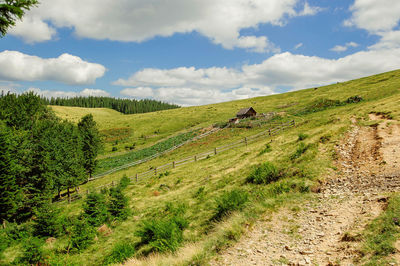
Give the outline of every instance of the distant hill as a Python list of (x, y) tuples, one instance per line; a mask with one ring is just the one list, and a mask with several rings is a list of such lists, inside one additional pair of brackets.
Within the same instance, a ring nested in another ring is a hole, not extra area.
[(147, 99), (140, 100), (130, 99), (122, 99), (110, 97), (100, 97), (94, 96), (84, 97), (78, 96), (80, 97), (66, 98), (43, 98), (43, 100), (47, 105), (70, 106), (75, 107), (98, 108), (109, 108), (125, 114), (145, 113), (163, 110), (171, 109), (180, 108), (180, 106), (159, 101)]

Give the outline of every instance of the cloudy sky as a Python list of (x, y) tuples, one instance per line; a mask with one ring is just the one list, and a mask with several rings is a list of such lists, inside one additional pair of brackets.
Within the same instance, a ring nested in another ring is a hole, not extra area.
[(150, 98), (179, 104), (185, 106), (206, 104), (284, 92), (347, 80), (400, 68), (400, 0), (394, 0), (171, 0), (40, 0), (40, 5), (27, 13), (23, 20), (10, 30), (8, 35), (0, 40), (0, 89), (21, 92), (32, 89), (41, 95), (67, 97), (78, 95), (94, 95), (141, 99)]

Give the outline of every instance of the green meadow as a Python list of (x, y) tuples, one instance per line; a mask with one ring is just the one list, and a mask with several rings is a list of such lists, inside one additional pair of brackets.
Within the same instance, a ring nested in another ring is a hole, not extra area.
[[(400, 70), (389, 72), (346, 82), (269, 96), (202, 106), (188, 107), (142, 114), (125, 115), (109, 109), (51, 106), (58, 117), (76, 122), (84, 115), (92, 113), (106, 142), (100, 158), (113, 158), (151, 147), (168, 139), (196, 130), (206, 130), (215, 124), (225, 122), (236, 114), (239, 109), (251, 106), (259, 113), (277, 112), (282, 121), (295, 120), (296, 126), (281, 131), (271, 138), (266, 136), (254, 142), (221, 152), (214, 156), (186, 164), (131, 183), (124, 190), (131, 212), (126, 220), (110, 220), (107, 225), (113, 231), (109, 234), (97, 233), (94, 243), (78, 252), (66, 252), (69, 240), (66, 234), (43, 246), (51, 265), (95, 265), (121, 263), (129, 258), (130, 262), (157, 265), (204, 265), (220, 251), (236, 242), (245, 230), (261, 217), (271, 215), (282, 206), (297, 206), (311, 197), (328, 171), (336, 171), (333, 161), (336, 157), (335, 148), (350, 127), (352, 118), (357, 118), (360, 123), (368, 123), (368, 113), (373, 112), (389, 112), (395, 121), (400, 119)], [(238, 141), (266, 130), (270, 124), (266, 123), (260, 127), (246, 128), (225, 128), (206, 137), (185, 145), (171, 152), (139, 165), (119, 171), (80, 186), (81, 191), (92, 190), (99, 186), (118, 182), (124, 176), (131, 177), (159, 166), (204, 152)], [(62, 211), (63, 217), (77, 215), (82, 212), (84, 198), (69, 203), (65, 201), (56, 204)], [(2, 253), (1, 263), (9, 264), (22, 253), (21, 243), (16, 241)], [(373, 224), (368, 234), (367, 253), (374, 249), (374, 237), (379, 231)], [(159, 239), (147, 239), (150, 227), (154, 232), (160, 235)], [(362, 97), (362, 101), (353, 103), (345, 101), (354, 96)], [(391, 203), (397, 211), (398, 199), (395, 198)], [(163, 230), (172, 231), (177, 234), (166, 236)], [(331, 100), (341, 104), (332, 104)]]

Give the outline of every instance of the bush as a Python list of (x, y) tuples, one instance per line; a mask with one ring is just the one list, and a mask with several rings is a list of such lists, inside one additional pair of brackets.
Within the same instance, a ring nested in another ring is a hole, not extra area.
[(90, 225), (86, 220), (77, 220), (74, 225), (70, 236), (70, 241), (69, 246), (72, 250), (76, 250), (79, 251), (83, 250), (90, 246), (94, 241), (95, 235), (95, 229), (92, 227)]
[(260, 151), (259, 155), (261, 155), (265, 153), (271, 152), (272, 150), (271, 146), (268, 142), (268, 144), (266, 144), (264, 149)]
[(301, 142), (295, 152), (296, 153), (293, 153), (290, 157), (291, 160), (294, 160), (298, 158), (308, 150), (309, 146), (310, 145), (307, 145), (302, 142)]
[(19, 225), (16, 223), (6, 223), (4, 228), (3, 231), (9, 240), (14, 241), (18, 241), (23, 240), (30, 237), (32, 234), (32, 228), (28, 223), (24, 223)]
[(135, 254), (135, 248), (133, 244), (124, 242), (120, 242), (120, 243), (115, 244), (111, 252), (106, 258), (104, 261), (104, 264), (122, 263), (124, 262)]
[(33, 265), (46, 265), (46, 260), (45, 262), (46, 255), (42, 246), (43, 246), (43, 241), (37, 238), (33, 237), (32, 237), (23, 242), (23, 254), (19, 257), (17, 259), (18, 263), (21, 264), (26, 265), (24, 264)]
[(119, 149), (116, 147), (112, 147), (112, 152), (117, 151)]
[(35, 210), (36, 219), (34, 221), (34, 231), (36, 235), (47, 237), (45, 236), (51, 236), (56, 237), (60, 234), (61, 230), (61, 225), (59, 217), (60, 217), (60, 211), (53, 205), (49, 203), (44, 203), (42, 206)]
[(216, 199), (217, 206), (215, 215), (213, 217), (214, 220), (219, 220), (233, 211), (242, 209), (244, 204), (248, 201), (248, 196), (247, 192), (236, 189), (233, 190), (228, 192), (223, 193), (220, 197)]
[(148, 244), (152, 250), (159, 252), (163, 252), (170, 251), (174, 252), (181, 244), (183, 240), (183, 230), (187, 227), (188, 223), (183, 217), (175, 217), (168, 219), (148, 220), (143, 222), (142, 228), (136, 231), (135, 235), (141, 237), (140, 245)]
[(303, 133), (299, 133), (298, 136), (298, 141), (301, 141), (307, 138), (308, 136), (308, 135)]
[(364, 99), (360, 96), (351, 96), (353, 97), (349, 97), (346, 101), (346, 103), (350, 104), (351, 103), (358, 103)]
[(111, 188), (110, 191), (110, 199), (108, 203), (108, 210), (111, 215), (116, 218), (122, 220), (124, 220), (129, 216), (130, 212), (128, 208), (128, 199), (123, 193), (120, 187), (115, 187), (117, 188)]
[(174, 252), (181, 244), (183, 240), (183, 231), (189, 226), (189, 222), (183, 217), (187, 209), (187, 204), (179, 204), (175, 205), (170, 202), (168, 202), (165, 207), (164, 211), (159, 213), (164, 216), (163, 218), (144, 221), (141, 228), (136, 231), (135, 235), (141, 237), (140, 245), (149, 245), (152, 251), (162, 252), (169, 251)]
[(268, 184), (272, 182), (274, 182), (278, 180), (282, 177), (282, 175), (279, 169), (273, 164), (269, 162), (265, 162), (265, 163), (258, 167), (253, 169), (253, 170), (247, 178), (246, 180), (248, 183), (263, 184)]
[(125, 175), (124, 174), (119, 183), (119, 187), (122, 189), (124, 189), (130, 184), (131, 180)]
[(84, 212), (83, 216), (84, 216), (90, 225), (95, 226), (99, 226), (103, 224), (107, 221), (108, 221), (109, 215), (105, 198), (106, 197), (102, 194), (94, 192), (93, 192), (86, 196), (87, 197), (83, 206)]

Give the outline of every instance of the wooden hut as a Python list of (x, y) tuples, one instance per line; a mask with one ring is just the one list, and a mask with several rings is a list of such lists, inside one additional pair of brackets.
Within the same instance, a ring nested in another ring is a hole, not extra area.
[(239, 110), (239, 111), (236, 115), (236, 117), (241, 119), (255, 116), (257, 115), (257, 112), (251, 107), (247, 107), (249, 108), (244, 108)]

